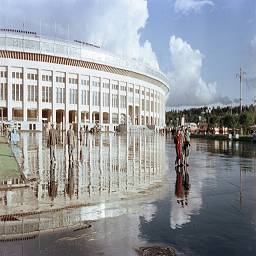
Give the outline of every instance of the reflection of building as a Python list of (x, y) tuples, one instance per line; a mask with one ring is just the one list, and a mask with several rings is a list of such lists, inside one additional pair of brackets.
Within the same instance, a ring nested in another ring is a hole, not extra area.
[(80, 161), (80, 144), (74, 152), (75, 163), (74, 166), (68, 164), (68, 157), (64, 158), (64, 152), (63, 148), (57, 148), (56, 153), (57, 162), (55, 167), (51, 166), (49, 149), (44, 147), (45, 143), (42, 140), (42, 133), (33, 134), (21, 133), (21, 147), (19, 155), (19, 163), (24, 165), (25, 174), (29, 179), (38, 181), (31, 184), (39, 204), (42, 202), (51, 202), (54, 197), (58, 203), (63, 201), (75, 203), (77, 201), (85, 203), (92, 202), (114, 195), (118, 197), (130, 192), (137, 192), (148, 188), (157, 182), (162, 180), (165, 168), (165, 154), (158, 154), (165, 151), (165, 137), (155, 134), (129, 134), (118, 136), (111, 134), (101, 134), (97, 136), (89, 134), (86, 139), (87, 145), (83, 146), (83, 161)]
[(134, 125), (155, 125), (161, 128), (165, 123), (165, 100), (168, 90), (168, 80), (159, 70), (155, 70), (133, 60), (125, 60), (111, 54), (91, 45), (74, 42), (47, 39), (32, 33), (27, 33), (8, 30), (0, 30), (0, 105), (3, 109), (4, 119), (13, 120), (21, 124), (21, 128), (25, 130), (42, 130), (42, 121), (47, 124), (51, 122), (62, 125), (65, 130), (69, 123), (75, 123), (92, 125), (98, 123), (106, 130), (113, 130), (115, 126), (128, 120)]

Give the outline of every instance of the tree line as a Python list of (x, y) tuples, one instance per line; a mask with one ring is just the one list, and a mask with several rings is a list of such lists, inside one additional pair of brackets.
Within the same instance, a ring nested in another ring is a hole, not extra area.
[(240, 129), (242, 128), (244, 132), (249, 132), (250, 126), (256, 123), (256, 106), (250, 105), (246, 106), (243, 106), (242, 112), (240, 113), (240, 106), (232, 107), (215, 107), (211, 108), (205, 107), (195, 108), (180, 110), (173, 110), (166, 112), (166, 125), (170, 127), (174, 127), (179, 126), (181, 122), (181, 118), (184, 117), (186, 123), (194, 123), (198, 124), (203, 123), (207, 123), (209, 129), (217, 127), (227, 127), (231, 129)]

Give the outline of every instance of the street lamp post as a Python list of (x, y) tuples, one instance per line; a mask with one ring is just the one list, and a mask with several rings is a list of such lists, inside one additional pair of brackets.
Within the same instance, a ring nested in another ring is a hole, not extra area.
[(242, 68), (240, 67), (239, 73), (236, 74), (236, 78), (239, 78), (240, 86), (240, 113), (242, 113), (242, 80), (246, 74), (246, 72), (242, 71)]

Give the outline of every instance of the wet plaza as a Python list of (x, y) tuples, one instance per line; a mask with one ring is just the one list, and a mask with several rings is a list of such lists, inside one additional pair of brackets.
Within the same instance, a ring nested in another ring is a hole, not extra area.
[(136, 251), (140, 247), (157, 245), (175, 247), (177, 255), (256, 255), (256, 145), (248, 143), (196, 139), (192, 140), (191, 153), (188, 167), (174, 169), (175, 151), (172, 137), (146, 132), (120, 135), (104, 133), (97, 135), (88, 134), (84, 145), (77, 147), (74, 153), (74, 164), (69, 162), (66, 148), (60, 144), (57, 149), (57, 158), (56, 163), (51, 164), (49, 150), (46, 146), (45, 136), (41, 133), (22, 133), (20, 144), (12, 148), (25, 176), (5, 182), (15, 183), (16, 187), (10, 190), (0, 189), (0, 233), (0, 255), (30, 256), (35, 255), (138, 255)]

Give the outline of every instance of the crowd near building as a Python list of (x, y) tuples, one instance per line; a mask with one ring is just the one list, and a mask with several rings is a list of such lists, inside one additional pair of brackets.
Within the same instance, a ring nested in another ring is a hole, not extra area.
[(146, 126), (161, 128), (165, 126), (165, 102), (168, 91), (168, 80), (164, 74), (158, 70), (153, 69), (134, 60), (127, 60), (114, 55), (94, 45), (78, 41), (68, 41), (46, 38), (32, 32), (21, 31), (6, 29), (0, 29), (0, 121), (12, 121), (18, 124), (21, 130), (41, 130), (53, 123), (65, 130), (72, 124), (86, 125), (90, 128), (97, 123), (106, 131), (114, 131), (119, 124)]

